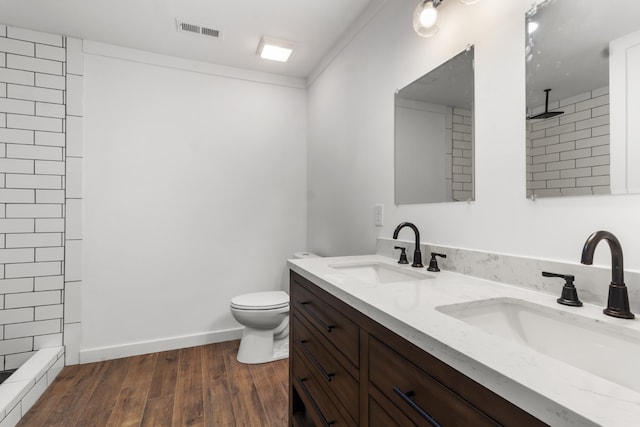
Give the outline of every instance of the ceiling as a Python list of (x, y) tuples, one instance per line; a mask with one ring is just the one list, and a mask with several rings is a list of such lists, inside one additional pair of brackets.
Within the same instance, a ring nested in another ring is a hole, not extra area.
[[(180, 0), (1, 0), (0, 5), (0, 23), (25, 28), (69, 36), (178, 57), (235, 67), (301, 78), (307, 77), (358, 17), (379, 0)], [(287, 63), (279, 63), (262, 59), (255, 53), (262, 35), (293, 42), (295, 51)], [(223, 32), (220, 39), (176, 31), (176, 19), (213, 28)]]

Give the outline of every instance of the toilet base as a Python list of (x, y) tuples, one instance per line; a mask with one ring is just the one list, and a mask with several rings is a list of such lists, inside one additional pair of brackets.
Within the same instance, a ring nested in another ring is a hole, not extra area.
[(245, 327), (237, 355), (238, 362), (246, 364), (257, 364), (270, 362), (282, 359), (288, 358), (289, 354), (289, 344), (288, 335), (279, 339), (274, 339), (274, 330), (261, 330)]

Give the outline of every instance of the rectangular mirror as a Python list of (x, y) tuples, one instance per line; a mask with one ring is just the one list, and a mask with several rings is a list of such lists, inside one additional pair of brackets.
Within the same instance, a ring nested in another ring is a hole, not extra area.
[(554, 197), (605, 194), (636, 193), (640, 191), (640, 175), (632, 160), (640, 159), (640, 125), (634, 118), (640, 115), (640, 20), (640, 2), (633, 0), (620, 0), (613, 2), (585, 2), (581, 0), (546, 0), (532, 7), (525, 17), (527, 35), (525, 48), (526, 62), (526, 125), (527, 197)]
[(469, 48), (395, 93), (395, 201), (396, 205), (474, 200), (474, 148), (473, 115), (474, 95), (473, 46)]

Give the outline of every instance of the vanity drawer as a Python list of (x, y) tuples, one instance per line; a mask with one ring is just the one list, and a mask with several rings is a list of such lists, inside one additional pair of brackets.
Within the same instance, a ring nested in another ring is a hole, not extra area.
[[(378, 389), (369, 392), (375, 394), (378, 390), (386, 398), (388, 402), (398, 408), (417, 425), (468, 426), (495, 426), (499, 424), (428, 374), (376, 339), (371, 337), (369, 344), (369, 378), (371, 385)], [(429, 416), (439, 424), (432, 424), (427, 420)]]
[(359, 420), (359, 386), (357, 381), (348, 371), (343, 364), (346, 360), (341, 363), (326, 349), (326, 341), (322, 335), (312, 333), (310, 329), (305, 325), (306, 321), (295, 315), (292, 318), (292, 338), (293, 346), (304, 359), (306, 365), (310, 366), (317, 380), (333, 399), (335, 405), (342, 405), (357, 424)]
[[(374, 387), (372, 387), (369, 397), (369, 420), (372, 420), (370, 424), (388, 427), (414, 427), (416, 424), (411, 421), (407, 416), (390, 402)], [(382, 402), (384, 403), (378, 403), (378, 401)]]
[(305, 406), (305, 412), (317, 421), (314, 423), (319, 426), (328, 427), (350, 426), (354, 427), (358, 425), (342, 412), (338, 408), (330, 399), (323, 389), (320, 383), (312, 371), (312, 367), (307, 364), (297, 348), (294, 351), (294, 356), (291, 361), (292, 365), (292, 376), (291, 380), (296, 393), (300, 396)]
[[(318, 331), (336, 348), (345, 355), (350, 362), (357, 368), (359, 364), (359, 326), (343, 314), (353, 310), (341, 301), (323, 291), (292, 271), (291, 276), (291, 304), (293, 313), (299, 313)], [(313, 287), (316, 292), (311, 292), (307, 287)]]

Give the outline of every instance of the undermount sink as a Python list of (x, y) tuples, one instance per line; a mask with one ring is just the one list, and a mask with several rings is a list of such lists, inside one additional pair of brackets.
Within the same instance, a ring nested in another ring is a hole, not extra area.
[(343, 274), (353, 277), (365, 282), (374, 283), (394, 283), (399, 282), (432, 279), (433, 276), (423, 273), (410, 271), (383, 263), (375, 262), (365, 262), (361, 263), (348, 263), (332, 264), (328, 266)]
[(636, 331), (522, 300), (511, 298), (498, 298), (436, 307), (438, 311), (463, 321), (484, 331), (526, 346), (538, 352), (633, 390), (640, 392), (640, 370), (634, 368), (640, 359), (640, 334)]

